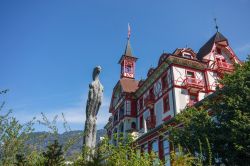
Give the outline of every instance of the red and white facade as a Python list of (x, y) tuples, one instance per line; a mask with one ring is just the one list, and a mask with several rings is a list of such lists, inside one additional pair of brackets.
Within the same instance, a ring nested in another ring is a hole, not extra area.
[[(166, 138), (168, 132), (163, 130), (163, 124), (171, 124), (174, 116), (182, 111), (185, 107), (190, 106), (203, 99), (215, 91), (219, 79), (223, 77), (224, 73), (229, 73), (234, 71), (234, 64), (241, 63), (229, 45), (228, 41), (221, 33), (218, 32), (206, 43), (202, 46), (198, 53), (189, 48), (178, 48), (172, 53), (163, 53), (159, 58), (158, 67), (148, 69), (147, 77), (145, 80), (135, 81), (135, 66), (137, 58), (132, 55), (129, 39), (124, 53), (119, 62), (121, 66), (121, 72), (120, 79), (114, 88), (109, 111), (112, 115), (105, 127), (112, 143), (116, 144), (118, 142), (112, 137), (116, 134), (123, 133), (123, 134), (130, 133), (134, 134), (136, 138), (135, 141), (142, 152), (146, 152), (153, 151), (159, 155), (159, 158), (166, 161), (166, 165), (170, 165), (169, 159), (170, 155), (170, 145)], [(165, 133), (165, 136), (158, 134)]]

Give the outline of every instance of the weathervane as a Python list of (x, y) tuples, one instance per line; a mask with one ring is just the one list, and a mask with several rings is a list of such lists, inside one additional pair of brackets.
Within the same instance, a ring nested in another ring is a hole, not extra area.
[(217, 33), (219, 28), (217, 24), (217, 19), (215, 17), (214, 20), (216, 26), (215, 27), (217, 31)]
[(127, 35), (128, 41), (130, 39), (131, 31), (130, 24), (128, 22), (128, 37)]

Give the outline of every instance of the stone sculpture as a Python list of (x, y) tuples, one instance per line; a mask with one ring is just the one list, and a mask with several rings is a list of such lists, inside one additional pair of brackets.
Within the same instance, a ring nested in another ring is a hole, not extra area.
[(97, 131), (96, 127), (97, 115), (101, 105), (103, 96), (103, 91), (104, 89), (102, 85), (99, 80), (99, 75), (101, 71), (101, 67), (99, 66), (98, 66), (94, 68), (92, 76), (93, 77), (93, 81), (89, 84), (89, 90), (87, 103), (86, 108), (86, 117), (84, 133), (83, 140), (83, 147), (84, 149), (88, 149), (88, 154), (84, 154), (86, 160), (90, 160), (90, 156), (93, 155), (96, 144), (96, 135)]

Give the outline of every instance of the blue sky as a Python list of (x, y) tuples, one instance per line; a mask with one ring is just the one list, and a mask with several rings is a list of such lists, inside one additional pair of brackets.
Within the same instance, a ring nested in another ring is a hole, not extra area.
[[(138, 57), (136, 72), (136, 79), (145, 78), (149, 66), (156, 66), (160, 55), (164, 51), (171, 52), (178, 47), (183, 47), (187, 45), (197, 51), (215, 32), (214, 17), (218, 19), (219, 31), (228, 38), (231, 46), (241, 60), (245, 60), (250, 51), (250, 9), (250, 0), (244, 0), (177, 0), (173, 1), (167, 0), (128, 0), (124, 1), (120, 0), (41, 0), (0, 0), (0, 89), (10, 89), (9, 93), (1, 97), (0, 101), (7, 101), (6, 109), (13, 109), (13, 114), (23, 123), (35, 116), (40, 119), (40, 112), (44, 112), (50, 119), (57, 114), (64, 113), (72, 129), (82, 129), (85, 118), (85, 104), (88, 91), (88, 85), (91, 81), (92, 68), (98, 65), (102, 65), (101, 81), (105, 88), (103, 105), (98, 116), (98, 128), (102, 128), (108, 119), (108, 110), (112, 89), (119, 77), (119, 67), (117, 63), (125, 48), (127, 33), (127, 22), (131, 24), (131, 42), (134, 55)], [(36, 131), (45, 130), (41, 125), (35, 125)], [(62, 132), (61, 119), (59, 119), (59, 128)]]

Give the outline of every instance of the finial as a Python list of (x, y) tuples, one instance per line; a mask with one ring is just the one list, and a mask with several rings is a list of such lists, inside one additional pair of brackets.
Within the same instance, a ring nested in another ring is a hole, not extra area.
[(217, 33), (219, 28), (217, 24), (217, 19), (215, 17), (214, 20), (216, 26), (215, 27), (217, 31)]
[(128, 40), (130, 39), (131, 31), (130, 24), (128, 22), (128, 38), (127, 36)]

